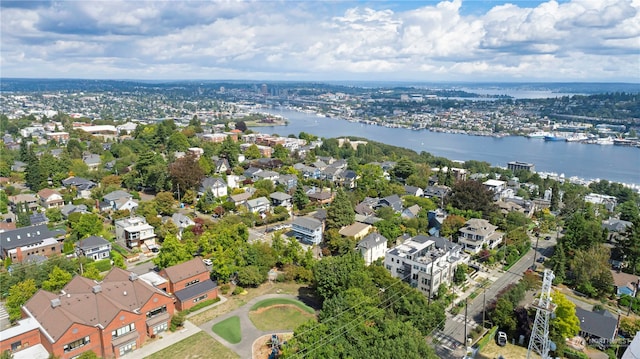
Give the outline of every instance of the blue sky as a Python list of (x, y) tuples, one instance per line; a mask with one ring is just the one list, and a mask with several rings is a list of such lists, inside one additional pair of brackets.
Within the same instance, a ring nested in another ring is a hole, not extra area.
[(0, 69), (2, 77), (90, 78), (111, 79), (210, 79), (438, 81), (569, 81), (640, 82), (640, 0), (584, 0), (516, 1), (469, 0), (427, 1), (290, 1), (286, 0), (258, 1), (91, 1), (4, 1), (0, 2)]

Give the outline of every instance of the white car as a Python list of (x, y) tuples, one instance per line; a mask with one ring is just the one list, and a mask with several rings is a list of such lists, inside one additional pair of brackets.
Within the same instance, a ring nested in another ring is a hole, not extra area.
[(499, 331), (498, 333), (497, 340), (497, 344), (500, 346), (504, 346), (507, 344), (508, 340), (507, 335), (505, 332)]
[(212, 260), (210, 259), (203, 259), (204, 264), (208, 266), (212, 266)]

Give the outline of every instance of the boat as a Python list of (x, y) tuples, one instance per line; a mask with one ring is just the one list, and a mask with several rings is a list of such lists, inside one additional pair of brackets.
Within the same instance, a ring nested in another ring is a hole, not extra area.
[(541, 131), (538, 131), (530, 133), (526, 136), (529, 138), (545, 138), (543, 137), (547, 136), (551, 134), (549, 132)]
[(566, 137), (563, 135), (557, 134), (557, 133), (555, 134), (550, 134), (546, 136), (544, 136), (544, 140), (553, 142), (554, 141), (566, 141)]
[(612, 137), (607, 137), (605, 138), (600, 138), (596, 140), (596, 144), (601, 145), (613, 145), (614, 143), (614, 141)]
[(587, 140), (589, 138), (586, 134), (582, 133), (576, 133), (566, 138), (566, 141), (569, 142), (579, 142)]

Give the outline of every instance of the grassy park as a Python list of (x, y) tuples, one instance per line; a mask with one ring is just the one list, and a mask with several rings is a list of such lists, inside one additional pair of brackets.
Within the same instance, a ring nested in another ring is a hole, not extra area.
[(257, 329), (265, 331), (274, 330), (293, 330), (300, 325), (310, 320), (315, 320), (315, 310), (312, 308), (297, 300), (282, 298), (274, 298), (261, 301), (252, 306), (249, 317), (252, 322)]
[(183, 340), (153, 354), (147, 357), (147, 359), (182, 358), (215, 359), (237, 359), (239, 356), (204, 332), (199, 332)]
[(241, 340), (240, 318), (237, 316), (233, 316), (216, 324), (212, 327), (212, 331), (230, 343), (235, 344), (239, 343)]

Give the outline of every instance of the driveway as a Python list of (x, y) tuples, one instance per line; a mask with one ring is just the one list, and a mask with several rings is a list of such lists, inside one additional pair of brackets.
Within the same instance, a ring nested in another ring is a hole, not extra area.
[[(264, 335), (278, 333), (283, 333), (288, 332), (283, 330), (265, 331), (258, 330), (249, 319), (248, 315), (252, 306), (262, 300), (274, 298), (284, 298), (300, 300), (297, 296), (285, 294), (269, 294), (257, 297), (251, 300), (241, 307), (233, 311), (223, 315), (201, 325), (199, 328), (230, 349), (237, 353), (243, 359), (252, 359), (252, 347), (255, 340)], [(213, 332), (212, 327), (217, 323), (234, 316), (238, 316), (240, 320), (240, 327), (242, 335), (241, 342), (234, 344), (228, 342)]]

